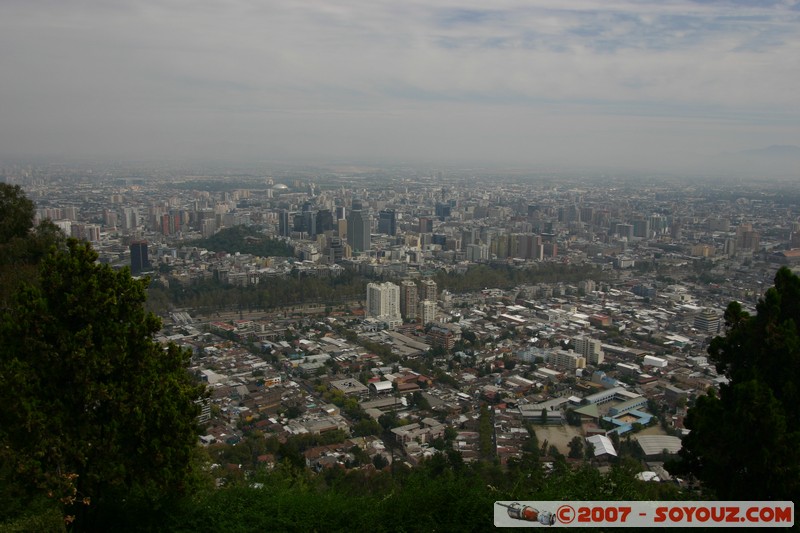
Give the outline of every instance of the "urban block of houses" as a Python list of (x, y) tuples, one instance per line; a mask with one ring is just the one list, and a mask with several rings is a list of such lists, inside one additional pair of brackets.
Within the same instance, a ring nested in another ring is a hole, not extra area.
[(398, 442), (405, 446), (410, 442), (425, 443), (430, 443), (433, 439), (444, 436), (446, 426), (434, 419), (430, 418), (424, 418), (418, 423), (414, 423), (398, 427), (391, 430)]
[(357, 380), (355, 379), (349, 378), (347, 379), (337, 380), (329, 382), (329, 388), (332, 390), (337, 390), (341, 392), (346, 396), (352, 396), (365, 398), (369, 396), (369, 388)]

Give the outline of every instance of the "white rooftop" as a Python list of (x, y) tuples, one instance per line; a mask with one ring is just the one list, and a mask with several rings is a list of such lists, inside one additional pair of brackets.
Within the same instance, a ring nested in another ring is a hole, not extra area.
[(594, 435), (586, 438), (586, 440), (593, 445), (595, 457), (603, 455), (612, 455), (616, 457), (617, 453), (610, 439), (603, 435)]
[(677, 437), (662, 435), (644, 435), (635, 437), (646, 456), (659, 455), (665, 450), (669, 453), (677, 453), (682, 447), (681, 439)]

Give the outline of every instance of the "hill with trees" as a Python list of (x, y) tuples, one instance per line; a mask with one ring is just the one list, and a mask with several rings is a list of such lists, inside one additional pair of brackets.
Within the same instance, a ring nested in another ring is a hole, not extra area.
[(271, 257), (275, 256), (290, 257), (294, 254), (293, 248), (284, 241), (268, 237), (251, 226), (238, 225), (228, 228), (224, 228), (215, 234), (207, 238), (188, 242), (187, 245), (201, 247), (215, 252), (240, 253), (263, 257)]

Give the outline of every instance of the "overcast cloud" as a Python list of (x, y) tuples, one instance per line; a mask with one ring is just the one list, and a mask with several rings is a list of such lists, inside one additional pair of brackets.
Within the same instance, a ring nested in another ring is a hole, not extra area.
[(722, 152), (800, 143), (800, 6), (797, 1), (642, 1), (534, 0), (530, 1), (410, 0), (265, 1), (157, 0), (1, 0), (0, 5), (0, 154), (128, 157), (235, 158), (371, 157), (392, 159), (589, 165), (632, 163), (657, 166)]

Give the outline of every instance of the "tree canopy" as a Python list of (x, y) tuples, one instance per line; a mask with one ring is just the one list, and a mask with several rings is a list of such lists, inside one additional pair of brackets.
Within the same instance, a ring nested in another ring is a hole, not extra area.
[(262, 257), (279, 256), (291, 257), (294, 252), (292, 247), (284, 241), (268, 237), (251, 226), (237, 225), (232, 227), (222, 229), (210, 237), (186, 243), (189, 245), (201, 247), (217, 252), (227, 252), (232, 254), (236, 252), (250, 254)]
[(604, 274), (592, 266), (558, 263), (539, 263), (521, 268), (517, 268), (507, 264), (479, 265), (471, 265), (465, 273), (452, 272), (448, 273), (441, 271), (437, 272), (434, 279), (440, 289), (446, 289), (455, 293), (475, 291), (488, 287), (507, 289), (523, 284), (563, 282), (575, 282), (589, 278), (602, 279)]
[(152, 337), (160, 328), (160, 319), (144, 310), (147, 280), (134, 280), (127, 269), (117, 271), (96, 262), (97, 254), (89, 244), (69, 239), (65, 250), (54, 249), (41, 263), (38, 286), (26, 284), (16, 293), (12, 305), (0, 317), (0, 403), (0, 474), (12, 472), (11, 479), (0, 480), (20, 486), (20, 494), (44, 494), (63, 504), (66, 512), (80, 515), (112, 496), (135, 489), (155, 495), (180, 492), (185, 485), (196, 443), (196, 416), (203, 387), (196, 384), (186, 370), (191, 353), (173, 344), (162, 346)]
[(718, 396), (713, 390), (698, 399), (695, 406), (689, 410), (685, 425), (692, 431), (684, 440), (681, 453), (684, 468), (695, 475), (721, 499), (738, 500), (794, 500), (800, 493), (800, 351), (800, 279), (784, 266), (776, 274), (774, 284), (758, 303), (756, 316), (749, 316), (737, 302), (730, 303), (725, 313), (726, 334), (713, 339), (708, 352), (718, 371), (729, 379), (729, 383), (721, 385)]
[(17, 237), (24, 237), (33, 225), (35, 211), (33, 202), (27, 198), (21, 188), (17, 185), (13, 186), (8, 184), (2, 183), (0, 186), (0, 214), (0, 242), (5, 243)]
[(19, 186), (0, 183), (0, 307), (5, 306), (14, 291), (22, 281), (30, 281), (36, 278), (36, 266), (44, 257), (53, 245), (57, 245), (64, 240), (63, 232), (47, 219), (34, 227), (35, 208), (33, 202), (27, 198)]

